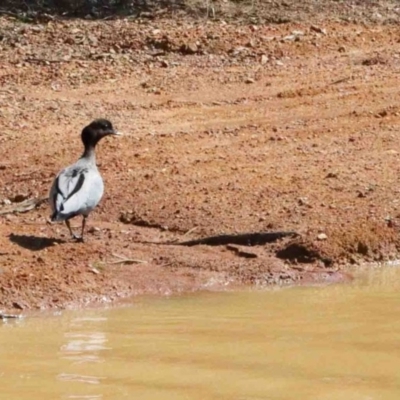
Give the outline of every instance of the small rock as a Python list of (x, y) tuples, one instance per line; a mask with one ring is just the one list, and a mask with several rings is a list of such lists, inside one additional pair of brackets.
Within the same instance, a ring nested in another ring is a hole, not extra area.
[(286, 36), (282, 39), (285, 41), (295, 41), (297, 37), (296, 35), (289, 35), (287, 36)]
[(249, 77), (245, 79), (245, 83), (247, 84), (251, 84), (255, 82), (256, 81), (252, 78)]
[(340, 46), (338, 49), (338, 51), (342, 53), (346, 52), (346, 47), (344, 46)]
[(98, 40), (96, 36), (92, 34), (89, 34), (87, 38), (91, 45), (96, 46), (97, 46), (98, 42)]
[(377, 56), (375, 57), (364, 59), (361, 63), (362, 65), (367, 66), (371, 66), (381, 64), (386, 64), (387, 62), (388, 61), (380, 56)]
[(150, 19), (154, 19), (154, 14), (151, 12), (143, 11), (145, 12), (140, 12), (140, 17), (143, 18)]
[(358, 259), (353, 255), (350, 255), (349, 258), (350, 263), (352, 264), (356, 264), (358, 263)]
[(186, 55), (192, 54), (196, 54), (198, 51), (198, 46), (194, 43), (186, 43), (188, 44), (184, 44), (180, 47), (180, 51), (184, 54), (188, 54)]
[(162, 60), (160, 63), (161, 67), (165, 68), (169, 67), (169, 63), (165, 60)]
[(235, 56), (247, 50), (246, 49), (244, 46), (238, 46), (234, 48), (229, 51), (229, 53), (230, 53)]
[(33, 26), (31, 29), (32, 32), (39, 32), (43, 31), (43, 26), (37, 25), (39, 26)]
[(318, 27), (319, 26), (312, 25), (310, 28), (311, 32), (312, 31), (326, 35), (327, 33), (326, 29)]
[(388, 116), (388, 112), (387, 110), (384, 110), (380, 111), (377, 115), (377, 117), (383, 118), (387, 116)]
[(255, 47), (255, 43), (254, 40), (250, 40), (250, 41), (246, 43), (246, 47), (253, 48)]
[(317, 235), (317, 239), (321, 241), (322, 241), (327, 239), (327, 235), (325, 233), (321, 233)]
[(391, 228), (396, 228), (398, 227), (396, 222), (391, 219), (388, 219), (390, 220), (385, 219), (388, 227)]
[(13, 302), (12, 306), (17, 309), (23, 310), (24, 308), (24, 306), (17, 302)]
[(336, 178), (338, 177), (338, 173), (336, 172), (329, 172), (326, 176), (325, 178)]
[(90, 272), (91, 272), (97, 275), (101, 273), (100, 272), (97, 268), (92, 267), (94, 268), (90, 268), (89, 271)]
[(361, 191), (357, 191), (357, 197), (360, 198), (365, 198), (366, 196), (366, 194), (365, 193)]
[(308, 205), (308, 199), (306, 197), (302, 197), (298, 199), (298, 204), (301, 205)]
[(268, 56), (264, 54), (264, 55), (261, 56), (261, 64), (264, 65), (268, 63), (269, 59), (269, 57)]

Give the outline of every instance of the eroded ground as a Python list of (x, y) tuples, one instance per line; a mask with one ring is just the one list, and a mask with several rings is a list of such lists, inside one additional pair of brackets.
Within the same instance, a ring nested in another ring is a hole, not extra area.
[[(399, 111), (400, 29), (392, 25), (372, 25), (331, 22), (316, 26), (307, 23), (264, 26), (237, 26), (222, 22), (130, 21), (52, 21), (37, 26), (2, 18), (0, 24), (2, 31), (0, 70), (0, 124), (0, 202), (0, 309), (27, 309), (70, 306), (117, 299), (140, 293), (165, 294), (203, 289), (215, 290), (249, 284), (258, 286), (347, 280), (346, 265), (369, 261), (382, 261), (398, 257), (399, 177)], [(76, 160), (82, 150), (79, 133), (84, 125), (99, 116), (109, 118), (126, 135), (102, 141), (98, 148), (98, 163), (106, 185), (105, 197), (89, 220), (86, 244), (70, 242), (65, 226), (48, 224), (49, 210), (46, 202), (25, 213), (5, 213), (27, 198), (45, 198), (55, 173)], [(297, 231), (301, 236), (262, 246), (178, 246), (174, 242), (218, 234), (284, 230)]]

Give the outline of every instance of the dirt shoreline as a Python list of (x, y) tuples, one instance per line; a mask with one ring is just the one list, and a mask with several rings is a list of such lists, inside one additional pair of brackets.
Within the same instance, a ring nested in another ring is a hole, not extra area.
[[(7, 311), (75, 307), (113, 301), (141, 294), (168, 294), (204, 290), (223, 290), (250, 285), (257, 287), (334, 282), (351, 279), (346, 266), (400, 259), (398, 186), (400, 105), (398, 95), (400, 46), (398, 26), (341, 22), (238, 26), (227, 22), (158, 20), (142, 21), (51, 21), (41, 24), (26, 24), (3, 16), (0, 20), (1, 35), (0, 102), (1, 141), (0, 182), (0, 310)], [(81, 154), (80, 131), (85, 124), (99, 116), (108, 117), (126, 136), (103, 141), (98, 148), (98, 163), (107, 188), (101, 204), (88, 221), (87, 243), (71, 243), (65, 226), (48, 224), (49, 208), (45, 202), (26, 212), (7, 213), (8, 208), (22, 208), (26, 199), (46, 197), (53, 177), (60, 168), (74, 161)], [(293, 230), (300, 235), (261, 245), (180, 246), (176, 243), (216, 235)]]

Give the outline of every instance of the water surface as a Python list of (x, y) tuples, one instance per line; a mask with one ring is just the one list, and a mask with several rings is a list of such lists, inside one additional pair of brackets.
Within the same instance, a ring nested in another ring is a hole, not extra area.
[(213, 293), (154, 299), (138, 299), (129, 307), (97, 310), (64, 312), (59, 316), (41, 316), (0, 324), (0, 399), (72, 399), (201, 400), (231, 400), (282, 399), (345, 400), (400, 399), (400, 271), (397, 267), (374, 270), (352, 284), (263, 291), (246, 291), (231, 293)]

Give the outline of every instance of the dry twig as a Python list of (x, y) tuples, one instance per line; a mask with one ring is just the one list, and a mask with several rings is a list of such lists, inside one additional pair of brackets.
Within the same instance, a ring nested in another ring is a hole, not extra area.
[(120, 259), (119, 260), (110, 262), (107, 263), (111, 265), (120, 264), (129, 264), (127, 265), (134, 264), (144, 264), (148, 262), (146, 261), (137, 259), (133, 259), (113, 253), (112, 256), (113, 256)]
[(48, 198), (32, 198), (18, 203), (14, 203), (5, 206), (0, 209), (0, 215), (3, 215), (15, 213), (24, 213), (34, 209), (40, 205), (44, 202), (48, 200)]

